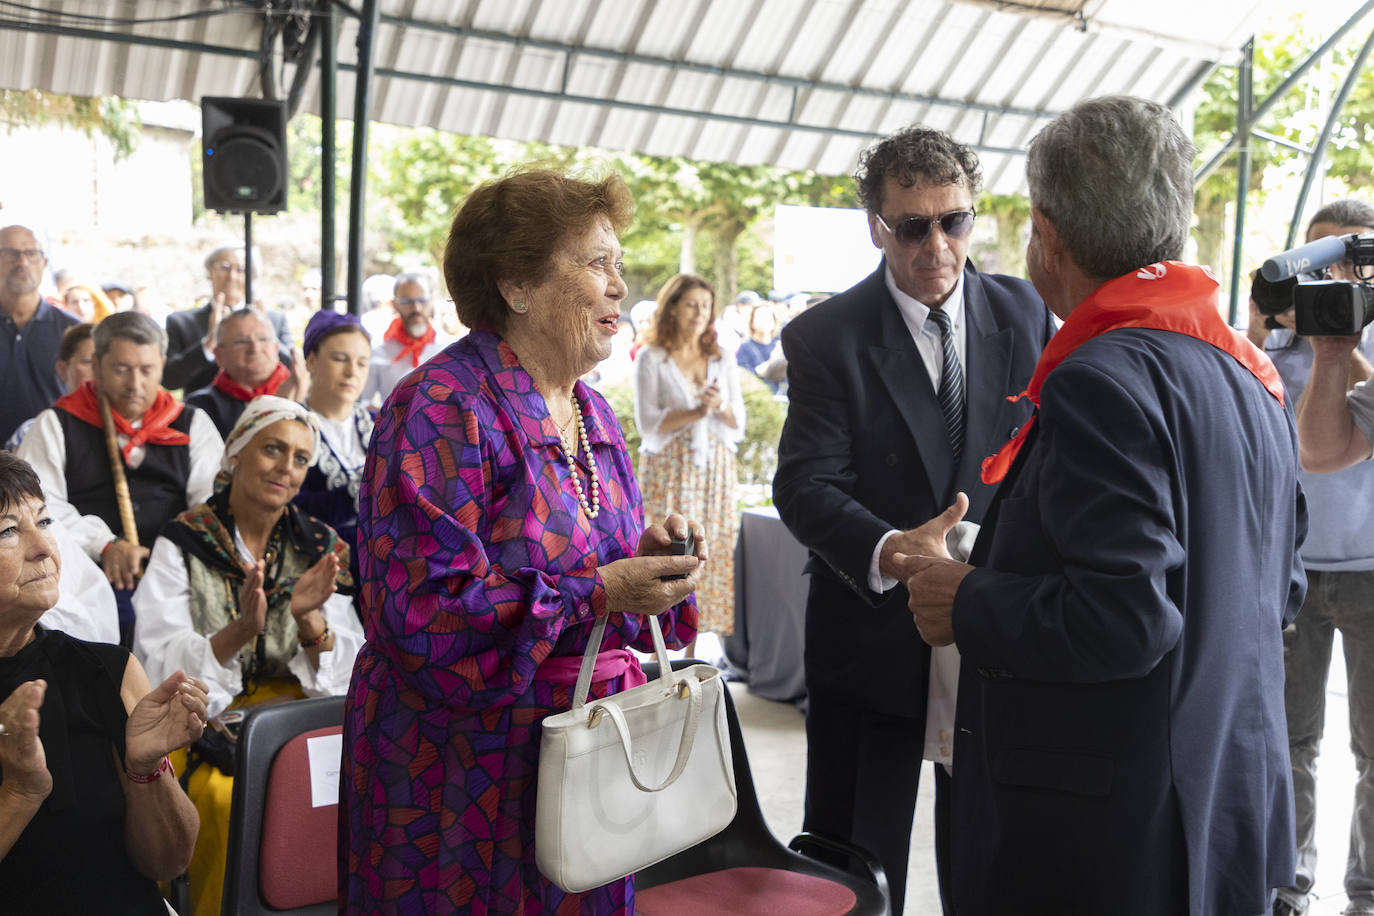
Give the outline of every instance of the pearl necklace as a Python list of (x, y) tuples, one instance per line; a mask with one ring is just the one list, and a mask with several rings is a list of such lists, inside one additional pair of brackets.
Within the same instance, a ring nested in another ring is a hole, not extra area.
[[(580, 405), (574, 395), (571, 399), (577, 430), (570, 443), (564, 439), (560, 428), (560, 440), (578, 501), (583, 511), (589, 520), (597, 518), (600, 509), (599, 498), (599, 484), (595, 459), (591, 449), (582, 415)], [(591, 494), (590, 505), (578, 474), (575, 458), (579, 438), (587, 460), (589, 486)]]

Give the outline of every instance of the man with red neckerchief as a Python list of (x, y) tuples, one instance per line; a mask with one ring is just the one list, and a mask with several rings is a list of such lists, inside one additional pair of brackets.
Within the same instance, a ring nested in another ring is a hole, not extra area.
[[(101, 566), (116, 593), (123, 642), (131, 635), (132, 607), (127, 601), (162, 523), (209, 497), (224, 445), (210, 418), (196, 408), (178, 403), (160, 384), (167, 346), (164, 332), (145, 314), (130, 311), (109, 316), (94, 329), (95, 376), (39, 414), (16, 453), (31, 464), (42, 482), (48, 511), (63, 524), (88, 555)], [(102, 393), (109, 401), (137, 527), (138, 546), (124, 538), (98, 399)]]
[(296, 359), (297, 374), (280, 362), (277, 338), (266, 321), (254, 310), (242, 309), (227, 316), (219, 322), (214, 353), (218, 371), (209, 385), (187, 395), (184, 402), (206, 411), (223, 438), (228, 435), (250, 401), (259, 395), (276, 395), (291, 399), (303, 394), (304, 383), (298, 374), (303, 373), (304, 359)]
[(952, 791), (954, 904), (961, 916), (999, 913), (1262, 916), (1295, 874), (1295, 837), (1284, 706), (1282, 630), (1299, 609), (1307, 585), (1297, 552), (1306, 531), (1306, 511), (1297, 478), (1297, 439), (1281, 382), (1270, 360), (1222, 320), (1211, 272), (1179, 262), (1191, 225), (1194, 148), (1167, 108), (1141, 99), (1110, 97), (1082, 102), (1052, 122), (1031, 143), (1027, 161), (1033, 228), (1027, 251), (1029, 277), (1063, 326), (1047, 346), (1024, 394), (1037, 411), (1009, 444), (984, 464), (983, 482), (1000, 485), (967, 565), (945, 558), (931, 536), (922, 557), (903, 557), (916, 625), (931, 645), (956, 644), (961, 654)]
[(452, 342), (452, 338), (438, 331), (434, 323), (435, 305), (431, 295), (429, 278), (421, 272), (404, 272), (396, 277), (392, 305), (396, 315), (379, 342), (374, 345), (368, 380), (358, 403), (371, 407), (375, 396), (383, 401), (402, 379)]

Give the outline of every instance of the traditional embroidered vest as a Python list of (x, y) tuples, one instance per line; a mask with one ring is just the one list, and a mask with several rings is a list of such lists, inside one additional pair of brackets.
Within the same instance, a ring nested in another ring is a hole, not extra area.
[[(59, 409), (57, 413), (66, 444), (66, 483), (69, 502), (83, 515), (95, 515), (102, 519), (117, 536), (123, 534), (103, 430)], [(144, 461), (137, 469), (125, 468), (140, 544), (150, 548), (163, 524), (188, 508), (185, 494), (190, 471), (190, 452), (187, 446), (147, 445)], [(187, 408), (170, 424), (171, 428), (189, 434), (194, 410)]]
[[(237, 588), (233, 583), (189, 553), (184, 553), (190, 588), (190, 614), (193, 627), (197, 633), (208, 636), (217, 632), (237, 617)], [(287, 666), (300, 647), (295, 619), (290, 612), (292, 589), (283, 587), (270, 599), (266, 615), (265, 656), (263, 669), (259, 673), (260, 678), (294, 677)], [(308, 558), (295, 550), (287, 542), (279, 576), (282, 581), (296, 582), (309, 569)], [(256, 640), (245, 645), (239, 656), (242, 670), (247, 671), (255, 651)]]

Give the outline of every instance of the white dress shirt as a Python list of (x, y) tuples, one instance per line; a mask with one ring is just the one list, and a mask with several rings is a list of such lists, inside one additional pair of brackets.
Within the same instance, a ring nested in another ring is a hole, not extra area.
[[(151, 683), (158, 684), (179, 668), (204, 681), (209, 686), (208, 713), (211, 718), (224, 711), (242, 690), (242, 672), (237, 652), (222, 666), (213, 652), (209, 636), (196, 633), (190, 616), (190, 584), (183, 550), (162, 536), (155, 542), (147, 568), (131, 599), (137, 616), (133, 650), (146, 669)], [(334, 639), (333, 649), (318, 654), (318, 668), (312, 668), (307, 652), (299, 648), (288, 664), (288, 670), (298, 679), (307, 697), (342, 695), (348, 690), (355, 658), (364, 638), (349, 597), (335, 593), (324, 603), (323, 612)], [(236, 529), (235, 544), (240, 560), (249, 565), (256, 560)]]
[[(932, 648), (929, 679), (923, 757), (951, 769), (954, 721), (960, 660), (957, 648), (951, 645)], [(932, 388), (938, 394), (944, 366), (943, 343), (939, 324), (929, 320), (930, 308), (899, 289), (889, 266), (885, 271), (885, 281), (927, 371)], [(966, 338), (963, 288), (964, 276), (962, 270), (954, 288), (941, 308), (950, 317), (952, 341), (960, 363), (960, 372), (966, 377)], [(954, 559), (967, 560), (979, 526), (961, 521), (947, 536), (947, 547)], [(888, 538), (898, 533), (895, 529), (881, 536), (873, 552), (869, 572), (869, 588), (876, 592), (886, 592), (897, 585), (897, 579), (880, 574), (879, 563), (882, 549)]]
[[(40, 479), (49, 512), (64, 525), (87, 555), (98, 564), (104, 547), (118, 536), (98, 515), (82, 515), (69, 501), (66, 480), (66, 442), (56, 408), (49, 408), (38, 415), (16, 454), (32, 466)], [(190, 507), (206, 501), (213, 492), (213, 484), (223, 453), (223, 441), (212, 420), (204, 411), (195, 410), (189, 428), (190, 467), (186, 487), (186, 505)], [(137, 469), (146, 457), (147, 449), (141, 445), (132, 450), (127, 461), (129, 469)], [(117, 439), (121, 448), (129, 441), (122, 433)]]

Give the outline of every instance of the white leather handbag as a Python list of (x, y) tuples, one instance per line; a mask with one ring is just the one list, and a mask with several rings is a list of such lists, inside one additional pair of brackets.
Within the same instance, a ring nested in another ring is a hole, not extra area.
[(535, 842), (537, 866), (550, 881), (569, 892), (587, 891), (623, 877), (695, 845), (724, 829), (735, 818), (737, 799), (724, 699), (725, 686), (717, 668), (701, 663), (673, 672), (656, 617), (648, 616), (661, 673), (657, 679), (587, 705), (593, 667), (605, 632), (606, 618), (597, 621), (585, 650), (570, 709), (544, 719), (538, 775)]

